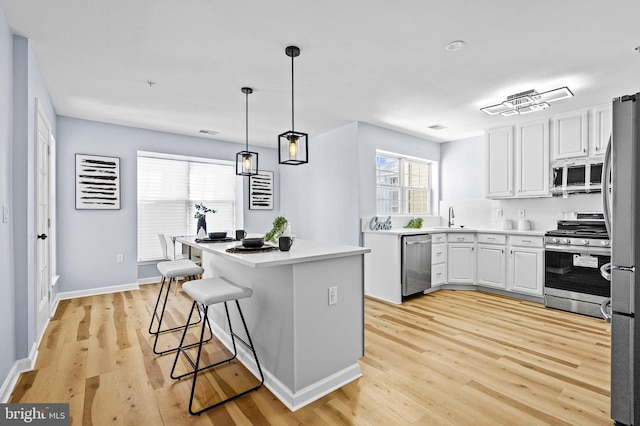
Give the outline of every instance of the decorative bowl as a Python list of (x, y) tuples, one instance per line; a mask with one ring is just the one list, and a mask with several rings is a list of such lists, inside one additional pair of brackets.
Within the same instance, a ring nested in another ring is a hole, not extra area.
[(227, 232), (210, 232), (209, 231), (208, 236), (210, 239), (222, 239), (226, 238), (227, 234)]
[(254, 237), (250, 238), (243, 238), (241, 241), (242, 245), (246, 248), (259, 248), (263, 246), (264, 244), (264, 238), (262, 237)]

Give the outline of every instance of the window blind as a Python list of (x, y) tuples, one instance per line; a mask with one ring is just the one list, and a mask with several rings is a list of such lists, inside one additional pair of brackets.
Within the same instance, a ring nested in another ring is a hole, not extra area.
[(235, 206), (235, 169), (233, 165), (150, 157), (139, 155), (137, 160), (138, 182), (138, 261), (162, 259), (162, 251), (158, 234), (181, 235), (195, 235), (198, 220), (194, 218), (196, 203), (202, 203), (208, 207), (216, 210), (216, 214), (207, 213), (207, 231), (233, 231), (235, 222)]

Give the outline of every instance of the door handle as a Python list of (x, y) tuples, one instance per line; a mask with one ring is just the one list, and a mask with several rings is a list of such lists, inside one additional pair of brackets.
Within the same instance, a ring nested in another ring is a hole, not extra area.
[(43, 233), (43, 234), (38, 235), (37, 238), (40, 239), (44, 240), (48, 237), (47, 235)]

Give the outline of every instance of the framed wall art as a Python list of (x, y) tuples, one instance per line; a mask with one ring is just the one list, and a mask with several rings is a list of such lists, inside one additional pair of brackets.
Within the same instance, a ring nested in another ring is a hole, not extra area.
[(76, 186), (75, 190), (76, 198), (76, 209), (120, 210), (120, 157), (111, 157), (80, 154), (76, 154)]
[(273, 171), (259, 171), (257, 175), (250, 176), (249, 185), (249, 209), (256, 210), (273, 210), (273, 175), (274, 177)]

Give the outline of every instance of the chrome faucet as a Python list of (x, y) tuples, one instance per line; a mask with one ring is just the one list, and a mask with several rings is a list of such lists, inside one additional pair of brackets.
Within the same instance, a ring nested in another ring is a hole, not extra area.
[(448, 212), (448, 227), (452, 227), (454, 224), (454, 217), (455, 219), (454, 211), (452, 206), (450, 206)]

